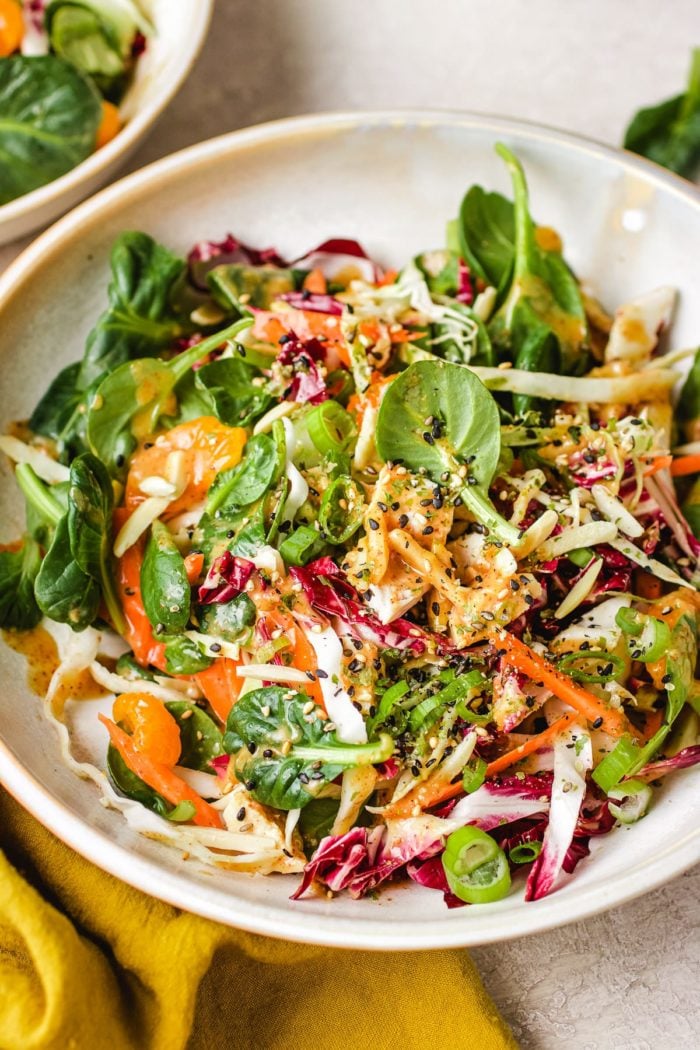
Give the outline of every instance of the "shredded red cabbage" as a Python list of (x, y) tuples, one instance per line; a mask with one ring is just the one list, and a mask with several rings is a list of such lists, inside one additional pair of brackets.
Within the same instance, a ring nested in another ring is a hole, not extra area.
[(200, 604), (224, 603), (230, 601), (244, 590), (246, 584), (256, 569), (254, 563), (226, 551), (214, 561), (204, 581), (198, 589), (198, 600)]
[(458, 262), (458, 287), (456, 300), (467, 305), (472, 305), (474, 298), (474, 289), (471, 274), (468, 265), (461, 257)]
[(430, 634), (404, 618), (398, 618), (386, 625), (381, 623), (375, 615), (361, 604), (357, 593), (344, 577), (339, 568), (331, 558), (325, 557), (312, 562), (304, 568), (290, 567), (290, 573), (296, 582), (301, 585), (307, 599), (313, 608), (329, 617), (339, 619), (352, 637), (397, 649), (409, 649), (416, 654), (424, 652), (430, 639), (441, 648), (445, 648), (447, 643), (439, 636)]
[(310, 293), (306, 291), (283, 293), (280, 298), (296, 309), (322, 313), (335, 316), (342, 316), (343, 304), (329, 294)]
[(693, 745), (682, 750), (672, 757), (647, 764), (638, 773), (634, 774), (634, 779), (654, 780), (679, 769), (688, 768), (700, 763), (700, 745)]
[(291, 333), (285, 341), (277, 359), (281, 365), (292, 367), (293, 377), (290, 387), (285, 391), (285, 399), (293, 402), (318, 404), (328, 399), (329, 395), (324, 378), (318, 366), (325, 360), (326, 352), (320, 341), (315, 338), (303, 341)]

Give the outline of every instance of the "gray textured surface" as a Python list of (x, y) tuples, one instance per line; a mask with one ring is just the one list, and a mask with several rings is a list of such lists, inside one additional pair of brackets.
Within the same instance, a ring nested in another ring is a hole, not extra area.
[[(493, 0), (488, 4), (457, 0), (219, 0), (210, 37), (193, 75), (154, 133), (129, 164), (129, 171), (195, 141), (249, 124), (293, 114), (328, 109), (414, 106), (460, 108), (517, 116), (570, 129), (613, 143), (619, 140), (627, 118), (638, 105), (677, 92), (685, 72), (690, 44), (700, 38), (700, 17), (696, 0), (677, 0), (665, 9), (654, 0), (566, 0)], [(555, 931), (472, 951), (488, 988), (526, 1050), (678, 1050), (700, 1046), (700, 908), (700, 868), (664, 888), (609, 913)], [(0, 249), (0, 268), (7, 264), (22, 245)]]

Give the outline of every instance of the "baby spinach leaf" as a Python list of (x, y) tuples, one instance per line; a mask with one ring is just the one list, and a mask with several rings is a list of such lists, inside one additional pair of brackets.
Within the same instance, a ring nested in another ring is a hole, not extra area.
[(87, 437), (90, 448), (104, 463), (113, 476), (124, 472), (126, 460), (136, 446), (137, 440), (133, 430), (136, 423), (139, 434), (150, 434), (156, 431), (161, 416), (172, 414), (175, 388), (192, 367), (252, 323), (250, 319), (244, 319), (206, 338), (168, 362), (148, 357), (126, 361), (109, 374), (101, 381), (89, 407), (87, 421)]
[(101, 99), (93, 84), (70, 64), (53, 55), (33, 57), (16, 55), (0, 60), (0, 206), (54, 180), (72, 169), (93, 152), (101, 115)]
[(223, 753), (223, 735), (209, 715), (195, 704), (185, 700), (166, 702), (165, 707), (176, 720), (180, 731), (181, 749), (179, 764), (187, 768), (200, 770), (212, 773), (211, 761)]
[(185, 629), (190, 617), (191, 591), (183, 558), (168, 528), (159, 521), (154, 521), (141, 568), (140, 580), (144, 609), (152, 626), (166, 633), (174, 633)]
[(686, 428), (691, 427), (686, 433), (687, 439), (692, 440), (694, 436), (692, 425), (695, 421), (700, 420), (700, 347), (696, 352), (693, 362), (682, 388), (680, 396), (676, 406), (676, 416), (679, 422)]
[(126, 765), (119, 752), (113, 745), (109, 744), (107, 752), (107, 771), (113, 787), (124, 796), (140, 803), (160, 816), (166, 817), (172, 807), (163, 797), (151, 788)]
[(691, 64), (686, 91), (682, 94), (651, 107), (642, 109), (635, 114), (625, 133), (623, 147), (639, 154), (687, 178), (692, 178), (700, 161), (700, 47), (692, 51)]
[(85, 389), (98, 378), (133, 359), (155, 355), (191, 330), (192, 326), (185, 317), (180, 316), (174, 304), (177, 287), (186, 270), (186, 263), (143, 232), (124, 232), (116, 239), (111, 252), (111, 281), (108, 289), (109, 305), (89, 335), (79, 377), (79, 388)]
[(212, 658), (208, 656), (197, 642), (183, 634), (165, 639), (165, 661), (167, 673), (174, 675), (192, 675), (208, 668), (212, 662)]
[(225, 641), (233, 643), (239, 642), (248, 636), (250, 627), (256, 623), (256, 608), (254, 603), (244, 591), (228, 602), (214, 603), (201, 607), (201, 624), (203, 632), (221, 638)]
[(250, 313), (250, 308), (268, 309), (273, 301), (282, 295), (296, 290), (300, 283), (303, 275), (301, 271), (267, 266), (251, 267), (240, 264), (224, 264), (214, 268), (207, 274), (207, 281), (216, 301), (227, 310), (233, 308), (239, 317)]
[[(519, 531), (502, 518), (489, 499), (488, 489), (497, 467), (500, 454), (500, 420), (495, 401), (481, 381), (467, 368), (441, 361), (426, 360), (413, 363), (390, 384), (382, 401), (377, 422), (376, 443), (379, 454), (386, 461), (399, 461), (416, 473), (423, 467), (433, 482), (449, 487), (496, 537), (508, 544), (517, 543)], [(424, 421), (429, 418), (438, 423), (441, 434), (436, 438)]]
[(90, 625), (98, 615), (100, 600), (100, 589), (96, 580), (81, 569), (71, 553), (68, 517), (66, 513), (56, 528), (52, 542), (41, 564), (35, 583), (35, 597), (40, 610), (52, 620), (68, 624), (76, 631), (81, 631)]
[(112, 482), (105, 468), (98, 458), (86, 452), (71, 463), (67, 519), (71, 555), (80, 570), (94, 579), (100, 586), (111, 620), (119, 632), (125, 627), (120, 601), (115, 588), (112, 572), (111, 557), (113, 496)]
[(315, 850), (323, 838), (329, 836), (339, 809), (339, 800), (330, 798), (318, 798), (309, 802), (301, 811), (298, 827), (303, 839), (305, 848), (311, 851)]
[(199, 368), (195, 374), (195, 387), (208, 395), (215, 414), (225, 425), (249, 427), (272, 406), (274, 399), (261, 386), (253, 384), (253, 380), (261, 376), (259, 370), (247, 364), (239, 358), (223, 358)]
[(36, 406), (29, 420), (29, 427), (35, 433), (49, 437), (62, 445), (64, 438), (64, 433), (73, 421), (74, 414), (81, 400), (81, 392), (78, 386), (78, 379), (81, 367), (80, 362), (74, 362), (63, 369), (55, 378), (44, 395)]
[(18, 551), (7, 550), (0, 552), (0, 628), (29, 629), (35, 627), (39, 622), (42, 615), (34, 595), (34, 584), (41, 562), (41, 555), (38, 543), (30, 536), (26, 536), (21, 547)]
[(234, 705), (229, 715), (224, 736), (224, 747), (227, 753), (235, 755), (234, 764), (236, 775), (245, 785), (257, 801), (284, 810), (304, 807), (314, 798), (325, 784), (334, 779), (347, 767), (385, 761), (393, 752), (393, 743), (390, 737), (383, 735), (376, 741), (361, 745), (346, 744), (339, 741), (335, 732), (323, 733), (324, 720), (320, 709), (316, 707), (312, 721), (305, 713), (308, 697), (302, 693), (290, 694), (288, 689), (272, 686), (247, 693)]
[[(560, 255), (542, 250), (537, 244), (534, 225), (529, 210), (527, 185), (521, 164), (507, 148), (498, 143), (496, 150), (509, 167), (514, 189), (514, 253), (513, 276), (505, 299), (489, 325), (490, 335), (499, 349), (513, 359), (518, 368), (534, 371), (546, 371), (555, 356), (551, 339), (557, 340), (563, 371), (568, 375), (585, 369), (587, 358), (587, 327), (583, 303), (575, 280)], [(522, 404), (519, 410), (526, 411), (530, 404)], [(551, 338), (544, 330), (551, 330)]]
[(146, 681), (156, 681), (152, 671), (137, 662), (132, 652), (128, 652), (122, 654), (118, 659), (115, 667), (116, 673), (133, 680), (134, 678), (142, 679)]
[(498, 193), (485, 191), (481, 186), (475, 185), (466, 194), (461, 204), (457, 232), (460, 252), (473, 272), (498, 291), (500, 301), (509, 284), (513, 266), (515, 231), (515, 223), (512, 203)]
[(208, 494), (206, 509), (209, 514), (215, 513), (220, 507), (233, 508), (243, 508), (260, 499), (274, 482), (279, 474), (281, 466), (275, 441), (268, 434), (259, 434), (250, 438), (246, 444), (241, 462), (233, 469), (218, 475)]

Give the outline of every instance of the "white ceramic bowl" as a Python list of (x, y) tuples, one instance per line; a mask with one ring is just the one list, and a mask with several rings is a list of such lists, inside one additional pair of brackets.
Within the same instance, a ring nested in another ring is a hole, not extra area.
[[(231, 230), (250, 243), (274, 246), (291, 258), (332, 235), (356, 237), (384, 263), (400, 264), (417, 250), (442, 245), (445, 220), (454, 215), (465, 188), (474, 181), (508, 192), (507, 175), (492, 146), (499, 138), (517, 150), (529, 175), (534, 215), (563, 233), (568, 258), (609, 307), (663, 282), (679, 287), (681, 295), (672, 344), (695, 344), (700, 336), (700, 196), (688, 184), (637, 158), (562, 133), (502, 120), (445, 113), (391, 113), (298, 118), (248, 129), (188, 149), (128, 177), (80, 206), (34, 242), (0, 279), (0, 428), (27, 415), (58, 367), (80, 356), (85, 336), (105, 303), (110, 243), (121, 229), (143, 229), (181, 252), (202, 238), (217, 238)], [(127, 882), (183, 908), (238, 927), (300, 941), (377, 949), (412, 949), (484, 943), (538, 931), (588, 916), (657, 886), (699, 860), (698, 775), (694, 769), (670, 777), (643, 822), (594, 841), (591, 857), (580, 864), (573, 878), (546, 899), (525, 905), (521, 890), (499, 903), (448, 912), (438, 893), (413, 885), (386, 888), (377, 901), (315, 898), (292, 903), (287, 900), (296, 880), (205, 872), (177, 852), (133, 833), (120, 814), (102, 808), (96, 786), (79, 781), (61, 762), (56, 737), (43, 719), (40, 701), (28, 693), (23, 658), (0, 645), (0, 775), (7, 787), (34, 815), (80, 853)], [(2, 539), (19, 534), (23, 515), (12, 484), (2, 485)], [(85, 752), (104, 759), (105, 735), (97, 725), (82, 741)]]
[(191, 69), (203, 43), (211, 16), (214, 0), (143, 0), (143, 8), (153, 22), (156, 31), (136, 64), (133, 80), (120, 107), (124, 126), (113, 140), (61, 177), (0, 207), (0, 245), (10, 242), (52, 221), (107, 182), (133, 152), (181, 86)]

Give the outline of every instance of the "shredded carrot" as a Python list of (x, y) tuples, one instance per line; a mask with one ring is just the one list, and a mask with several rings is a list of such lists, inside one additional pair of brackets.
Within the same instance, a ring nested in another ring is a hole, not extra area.
[(202, 552), (197, 551), (189, 554), (184, 558), (187, 577), (190, 585), (194, 585), (200, 577), (204, 563), (204, 556)]
[(575, 720), (575, 713), (566, 713), (549, 727), (522, 744), (512, 749), (487, 765), (486, 772), (487, 777), (498, 775), (504, 770), (528, 755), (549, 745), (554, 738)]
[(700, 473), (700, 454), (695, 454), (678, 457), (673, 460), (670, 467), (672, 476), (684, 476), (686, 475)]
[(659, 600), (663, 593), (663, 586), (662, 581), (650, 573), (643, 570), (636, 570), (634, 576), (633, 591), (641, 598), (651, 601)]
[(375, 287), (383, 287), (395, 283), (398, 277), (398, 271), (394, 269), (387, 269), (375, 283)]
[(215, 713), (222, 723), (226, 723), (229, 712), (239, 695), (244, 681), (236, 672), (239, 662), (230, 658), (224, 657), (215, 659), (210, 666), (194, 675), (194, 679)]
[(97, 132), (95, 145), (95, 149), (99, 149), (112, 140), (117, 134), (121, 127), (121, 120), (118, 108), (112, 103), (106, 100), (102, 100), (102, 117)]
[[(161, 670), (165, 670), (165, 645), (156, 639), (150, 622), (146, 614), (141, 593), (140, 575), (143, 558), (143, 538), (128, 549), (117, 563), (116, 582), (126, 622), (126, 640), (130, 645), (136, 660), (143, 666), (153, 665)], [(116, 533), (128, 518), (130, 511), (125, 508), (117, 508), (114, 513), (114, 529)]]
[(322, 271), (317, 268), (313, 268), (305, 277), (303, 283), (303, 289), (311, 293), (318, 294), (327, 294), (327, 281)]
[(619, 736), (630, 729), (622, 713), (609, 707), (595, 695), (582, 687), (542, 658), (521, 641), (506, 631), (492, 634), (493, 641), (506, 663), (520, 671), (534, 681), (541, 682), (557, 697), (572, 707), (592, 723), (599, 723), (601, 728), (612, 735)]
[(112, 743), (129, 769), (153, 790), (157, 792), (173, 805), (177, 805), (182, 802), (191, 802), (194, 808), (193, 823), (205, 827), (223, 828), (224, 824), (220, 815), (187, 784), (168, 767), (139, 752), (128, 734), (102, 714), (98, 714), (100, 721), (106, 726)]
[(646, 477), (650, 476), (666, 468), (672, 467), (673, 461), (673, 457), (669, 455), (657, 456), (646, 468), (643, 472), (643, 476)]

